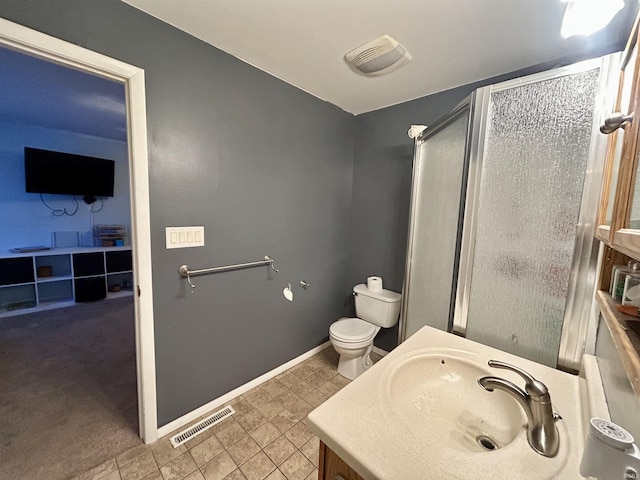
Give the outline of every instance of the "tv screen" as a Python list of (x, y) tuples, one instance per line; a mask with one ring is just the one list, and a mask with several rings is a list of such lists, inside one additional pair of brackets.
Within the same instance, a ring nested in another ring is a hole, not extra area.
[(98, 197), (114, 197), (114, 174), (115, 162), (111, 160), (34, 148), (24, 147), (25, 178), (26, 192), (40, 193), (78, 195)]

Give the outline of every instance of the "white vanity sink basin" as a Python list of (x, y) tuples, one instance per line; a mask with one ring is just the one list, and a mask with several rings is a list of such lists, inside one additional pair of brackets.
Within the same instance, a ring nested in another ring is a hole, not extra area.
[[(424, 327), (359, 377), (309, 414), (306, 425), (329, 447), (366, 480), (510, 480), (514, 479), (539, 480), (575, 480), (581, 478), (578, 469), (583, 441), (582, 414), (578, 377), (429, 327)], [(520, 368), (545, 384), (549, 390), (554, 410), (564, 418), (556, 424), (559, 434), (559, 451), (555, 457), (545, 457), (534, 451), (527, 441), (527, 421), (524, 411), (516, 399), (502, 391), (487, 392), (476, 381), (483, 376), (501, 377), (523, 388), (523, 379), (514, 372), (487, 366), (490, 359), (505, 362)]]
[(380, 382), (380, 398), (384, 413), (395, 428), (420, 436), (426, 432), (439, 438), (437, 446), (459, 452), (490, 452), (510, 444), (526, 426), (526, 418), (520, 406), (512, 397), (501, 391), (488, 392), (477, 384), (480, 377), (500, 374), (486, 365), (490, 358), (462, 350), (435, 348), (428, 348), (411, 352), (398, 358), (385, 369)]

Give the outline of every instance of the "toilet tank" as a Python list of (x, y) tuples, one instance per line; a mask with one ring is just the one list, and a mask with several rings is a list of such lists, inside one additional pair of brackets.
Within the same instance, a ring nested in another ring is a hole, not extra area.
[(399, 317), (401, 294), (389, 290), (383, 289), (375, 292), (368, 289), (366, 284), (358, 284), (353, 289), (355, 300), (356, 317), (384, 328), (389, 328), (393, 326), (397, 323)]

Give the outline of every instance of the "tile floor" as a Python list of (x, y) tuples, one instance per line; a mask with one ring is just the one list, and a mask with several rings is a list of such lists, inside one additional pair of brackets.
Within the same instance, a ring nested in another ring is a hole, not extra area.
[[(74, 480), (313, 480), (318, 478), (319, 439), (306, 427), (305, 420), (308, 413), (350, 382), (337, 373), (338, 354), (330, 347), (229, 402), (237, 410), (235, 414), (174, 449), (168, 440), (174, 432), (150, 445), (140, 445), (74, 478)], [(374, 361), (379, 360), (379, 356), (372, 354)]]

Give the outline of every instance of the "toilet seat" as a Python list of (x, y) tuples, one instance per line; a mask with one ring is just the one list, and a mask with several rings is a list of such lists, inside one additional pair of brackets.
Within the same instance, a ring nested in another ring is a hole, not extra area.
[(330, 327), (330, 336), (339, 341), (347, 343), (353, 343), (366, 341), (374, 338), (379, 329), (374, 325), (359, 318), (343, 318), (333, 323)]

